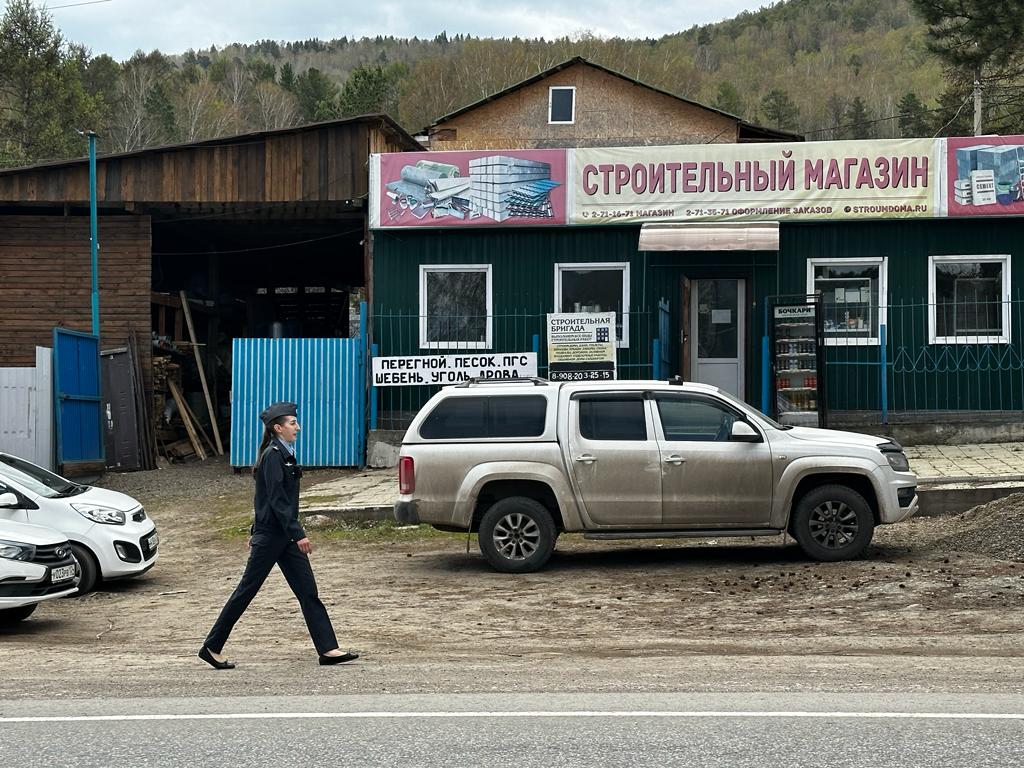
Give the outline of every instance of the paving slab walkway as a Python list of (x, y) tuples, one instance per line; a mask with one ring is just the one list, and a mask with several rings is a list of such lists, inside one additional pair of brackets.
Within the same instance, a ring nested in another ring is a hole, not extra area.
[[(1024, 442), (986, 444), (915, 446), (905, 448), (911, 468), (918, 476), (922, 485), (979, 484), (1024, 485)], [(388, 516), (397, 497), (397, 469), (368, 469), (338, 479), (317, 483), (310, 483), (301, 495), (302, 512), (306, 515), (318, 514), (347, 513), (380, 518)]]

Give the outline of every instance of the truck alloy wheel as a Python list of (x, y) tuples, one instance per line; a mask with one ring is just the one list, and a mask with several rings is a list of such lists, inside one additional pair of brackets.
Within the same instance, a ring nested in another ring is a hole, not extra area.
[(874, 525), (873, 517), (868, 503), (860, 494), (848, 487), (837, 485), (826, 485), (808, 492), (797, 504), (793, 521), (793, 534), (806, 554), (816, 560), (833, 561), (856, 558), (862, 554), (872, 538)]
[(549, 512), (543, 505), (532, 499), (524, 497), (510, 497), (500, 500), (490, 507), (481, 520), (478, 536), (481, 551), (490, 564), (497, 570), (504, 572), (531, 572), (539, 569), (547, 562), (554, 548), (557, 532)]

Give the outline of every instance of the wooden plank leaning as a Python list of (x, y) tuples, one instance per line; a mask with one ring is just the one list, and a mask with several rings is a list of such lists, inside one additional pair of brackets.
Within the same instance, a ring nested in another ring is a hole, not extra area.
[(193, 447), (194, 452), (202, 460), (206, 460), (207, 456), (204, 450), (191, 419), (189, 416), (189, 410), (182, 394), (176, 383), (172, 379), (168, 379), (167, 384), (174, 400), (177, 405), (179, 413)]
[(187, 297), (185, 291), (181, 290), (180, 295), (183, 310), (196, 362), (198, 369), (211, 423), (211, 427), (216, 443), (216, 450), (218, 455), (224, 455), (223, 447), (216, 416), (206, 378), (204, 365), (202, 363)]

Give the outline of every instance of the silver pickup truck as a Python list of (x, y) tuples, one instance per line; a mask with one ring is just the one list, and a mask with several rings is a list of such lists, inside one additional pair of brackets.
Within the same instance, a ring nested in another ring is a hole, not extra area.
[(809, 557), (827, 562), (862, 555), (877, 525), (902, 521), (917, 511), (916, 479), (899, 444), (886, 438), (814, 428), (783, 426), (713, 386), (650, 380), (558, 385), (539, 378), (496, 382), (472, 382), (442, 389), (417, 414), (406, 433), (399, 457), (399, 495), (394, 514), (401, 523), (427, 523), (446, 531), (477, 531), (480, 550), (493, 567), (504, 572), (532, 572), (546, 564), (560, 532), (581, 532), (589, 539), (792, 535)]

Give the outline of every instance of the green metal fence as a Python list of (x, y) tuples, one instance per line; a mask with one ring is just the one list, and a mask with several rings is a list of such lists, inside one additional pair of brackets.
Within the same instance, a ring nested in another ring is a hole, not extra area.
[(831, 410), (876, 411), (883, 423), (893, 414), (903, 415), (914, 412), (984, 411), (1018, 411), (1024, 406), (1024, 298), (1019, 297), (1003, 302), (965, 301), (932, 303), (897, 299), (885, 307), (874, 307), (879, 322), (866, 333), (826, 333), (827, 402)]
[[(496, 313), (489, 316), (424, 316), (406, 311), (393, 311), (381, 306), (373, 317), (373, 357), (425, 355), (444, 355), (475, 351), (492, 353), (537, 352), (538, 376), (547, 376), (547, 312), (543, 310)], [(656, 362), (655, 341), (668, 343), (658, 339), (658, 313), (638, 311), (618, 315), (620, 342), (617, 352), (618, 377), (624, 379), (646, 379), (661, 373)], [(376, 387), (371, 396), (371, 429), (404, 430), (419, 409), (438, 390), (439, 386)], [(437, 340), (443, 340), (443, 346), (432, 346)]]

